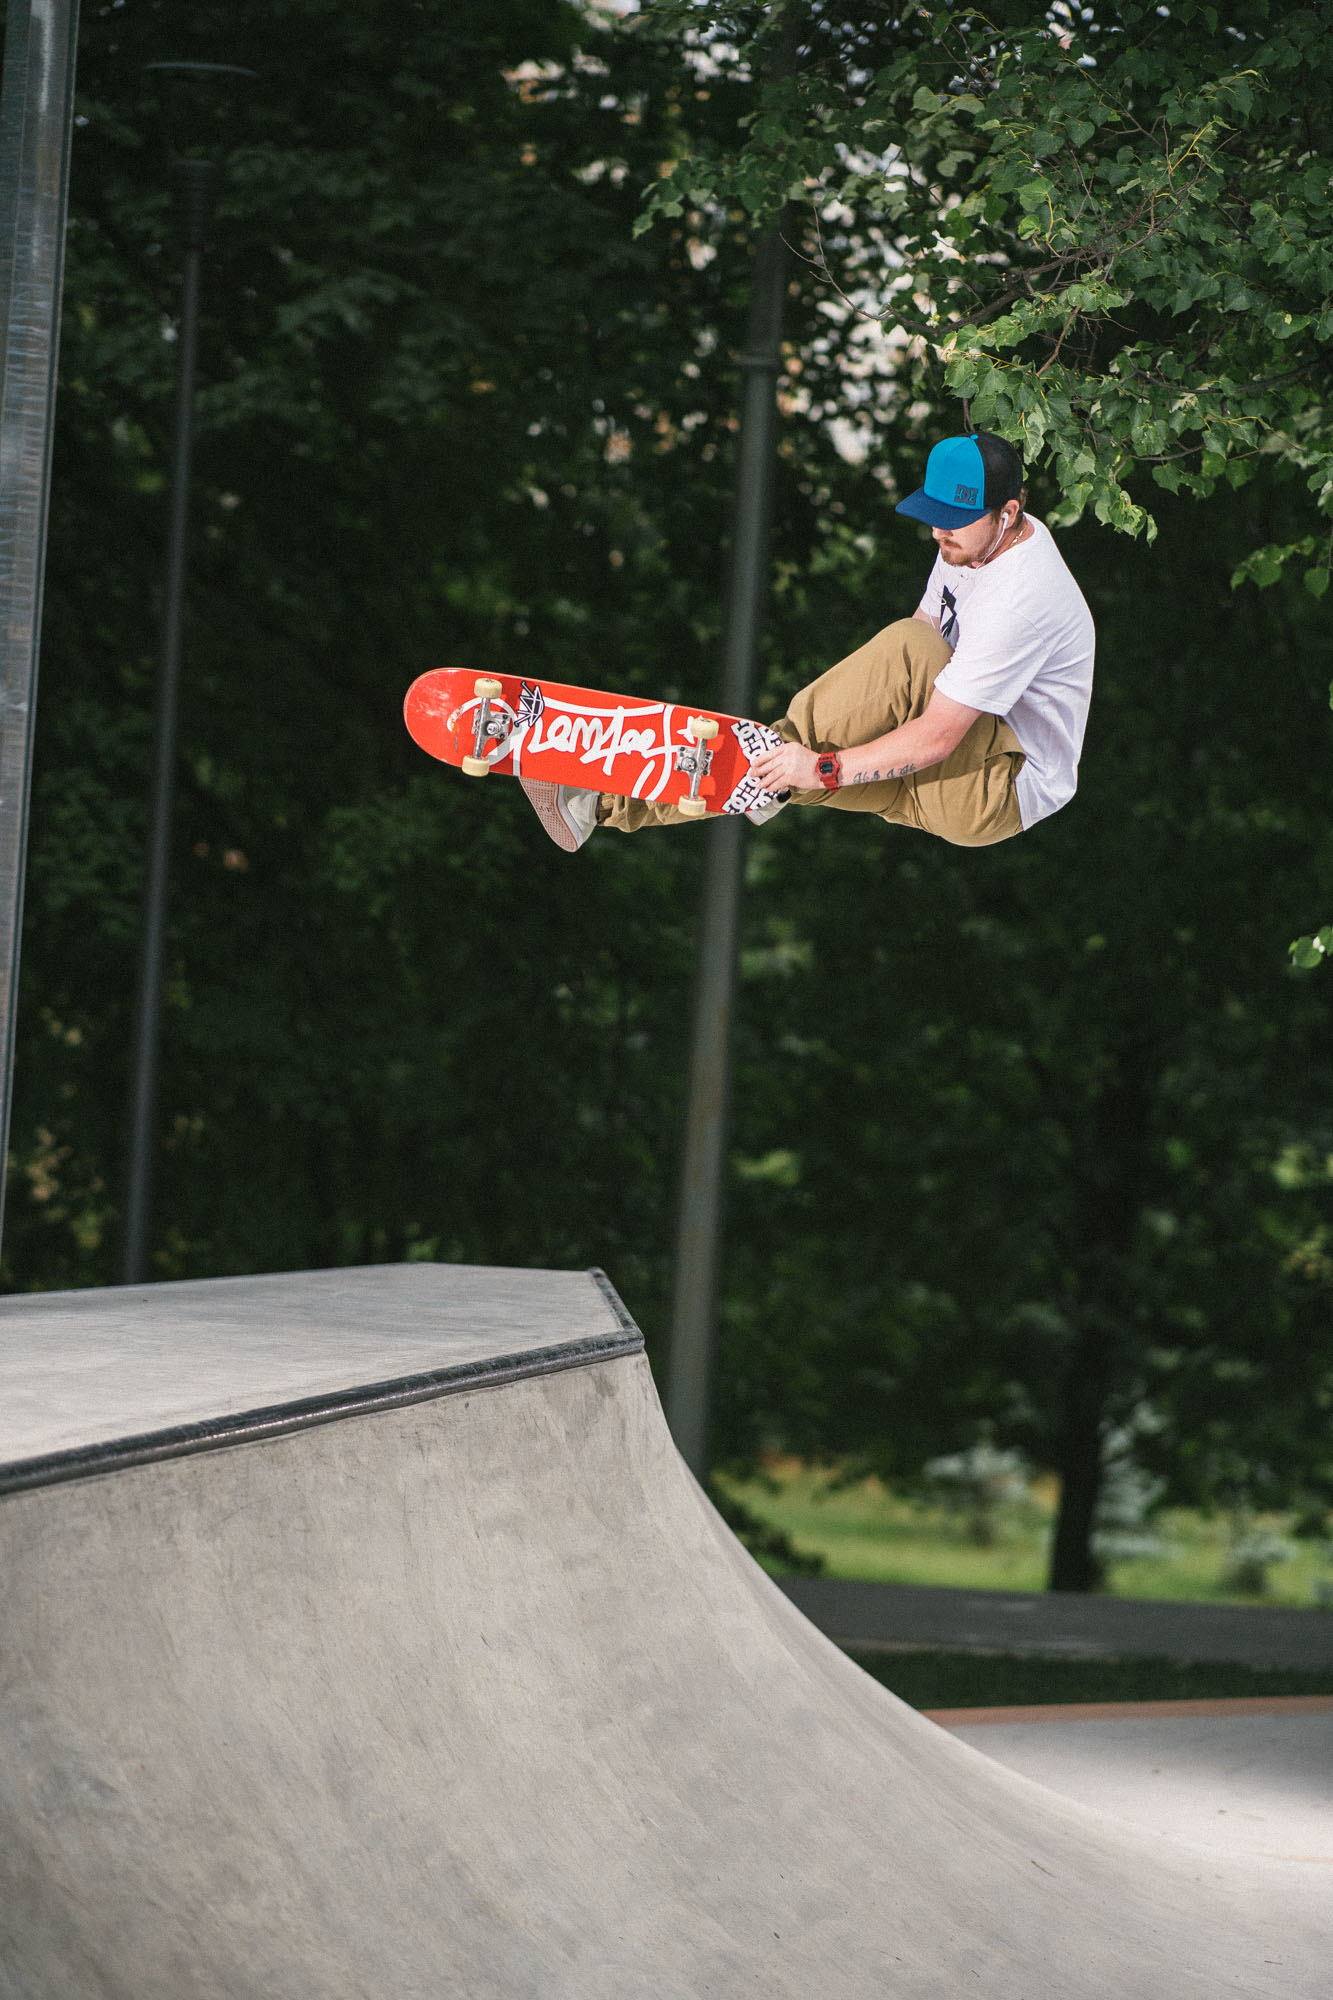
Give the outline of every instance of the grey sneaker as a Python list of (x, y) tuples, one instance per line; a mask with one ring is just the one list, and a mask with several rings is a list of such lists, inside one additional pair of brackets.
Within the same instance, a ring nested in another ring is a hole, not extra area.
[(750, 823), (757, 826), (765, 824), (783, 810), (790, 800), (790, 794), (784, 794), (769, 799), (767, 803), (750, 808), (744, 815)]
[(520, 782), (544, 829), (560, 848), (569, 853), (577, 852), (597, 826), (599, 792), (558, 785), (552, 782), (522, 778)]

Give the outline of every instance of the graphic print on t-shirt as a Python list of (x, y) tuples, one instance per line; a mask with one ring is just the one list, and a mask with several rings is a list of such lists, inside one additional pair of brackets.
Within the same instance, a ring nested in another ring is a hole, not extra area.
[(940, 629), (942, 638), (951, 645), (956, 643), (958, 625), (956, 595), (947, 585), (942, 585), (942, 603)]

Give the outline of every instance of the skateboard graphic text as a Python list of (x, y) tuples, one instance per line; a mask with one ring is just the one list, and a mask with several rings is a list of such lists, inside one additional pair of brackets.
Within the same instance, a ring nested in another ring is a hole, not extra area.
[(772, 802), (750, 774), (751, 759), (780, 739), (777, 731), (752, 721), (715, 712), (538, 679), (445, 668), (423, 674), (408, 691), (404, 711), (407, 728), (421, 749), (475, 777), (496, 773), (609, 792), (677, 808), (688, 817), (743, 813)]

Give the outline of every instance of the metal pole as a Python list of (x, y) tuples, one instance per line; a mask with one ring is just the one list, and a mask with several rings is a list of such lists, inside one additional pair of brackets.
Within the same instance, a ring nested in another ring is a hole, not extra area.
[(156, 697), (154, 767), (150, 809), (150, 839), (142, 924), (134, 1057), (129, 1114), (129, 1158), (122, 1266), (123, 1282), (140, 1284), (147, 1274), (147, 1249), (152, 1207), (154, 1148), (158, 1094), (162, 974), (176, 765), (178, 702), (182, 643), (201, 272), (207, 233), (220, 169), (215, 161), (186, 159), (174, 162), (186, 242), (179, 339), (171, 500), (160, 667)]
[(9, 0), (0, 91), (0, 326), (3, 330), (3, 375), (0, 384), (0, 972), (4, 1043), (0, 1106), (0, 1210), (2, 1214), (12, 1095), (20, 946), (41, 619), (72, 122), (78, 5), (72, 0)]
[[(709, 830), (694, 1006), (666, 1407), (675, 1442), (695, 1475), (702, 1480), (708, 1466), (708, 1438), (717, 1342), (718, 1281), (724, 1220), (732, 1038), (743, 870), (743, 826), (730, 820)], [(777, 426), (775, 390), (779, 370), (786, 255), (780, 229), (773, 230), (757, 248), (746, 349), (740, 358), (744, 381), (734, 532), (720, 704), (725, 712), (747, 716), (752, 708), (758, 643), (768, 591), (768, 539)]]

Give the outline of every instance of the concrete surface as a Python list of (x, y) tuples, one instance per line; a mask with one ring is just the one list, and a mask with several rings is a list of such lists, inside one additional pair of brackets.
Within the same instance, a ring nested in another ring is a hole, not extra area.
[(542, 1367), (591, 1358), (588, 1344), (640, 1348), (643, 1339), (601, 1274), (450, 1266), (445, 1284), (437, 1265), (409, 1264), (13, 1297), (0, 1301), (0, 1488), (56, 1470), (71, 1471), (80, 1457), (126, 1463), (131, 1445), (156, 1456), (280, 1421), (296, 1424), (309, 1414), (341, 1415), (346, 1406), (431, 1390), (440, 1369), (453, 1379)]
[(1078, 1595), (893, 1586), (820, 1577), (782, 1579), (782, 1589), (802, 1613), (838, 1643), (863, 1650), (926, 1648), (1078, 1658), (1150, 1657), (1329, 1672), (1333, 1692), (1333, 1612), (1316, 1609), (1151, 1602)]
[(1224, 1702), (1134, 1704), (938, 1713), (931, 1718), (1012, 1771), (1121, 1821), (1142, 1835), (1188, 1841), (1241, 1859), (1261, 1857), (1333, 1872), (1333, 1699), (1279, 1699)]
[[(728, 1534), (678, 1460), (642, 1356), (626, 1350), (467, 1388), (449, 1370), (541, 1351), (558, 1297), (563, 1341), (606, 1337), (608, 1298), (593, 1284), (415, 1266), (409, 1295), (391, 1272), (371, 1332), (366, 1288), (324, 1297), (323, 1338), (370, 1343), (369, 1380), (433, 1317), (414, 1362), (441, 1378), (440, 1394), (198, 1451), (20, 1487), (0, 1499), (0, 1997), (15, 2000), (814, 2000), (1222, 2000), (1323, 2000), (1333, 1938), (1327, 1875), (1143, 1837), (1015, 1774), (896, 1702), (803, 1620)], [(224, 1339), (212, 1320), (199, 1339), (211, 1372), (232, 1340), (233, 1372), (199, 1395), (188, 1295), (175, 1300), (179, 1339), (158, 1341), (153, 1411), (252, 1408), (282, 1375), (304, 1409), (311, 1358), (302, 1279), (253, 1297)], [(76, 1404), (81, 1332), (65, 1301), (59, 1379)], [(114, 1370), (114, 1342), (90, 1301), (89, 1357)], [(53, 1458), (31, 1409), (24, 1420), (31, 1463)], [(112, 1307), (132, 1355), (138, 1353), (132, 1304)]]

